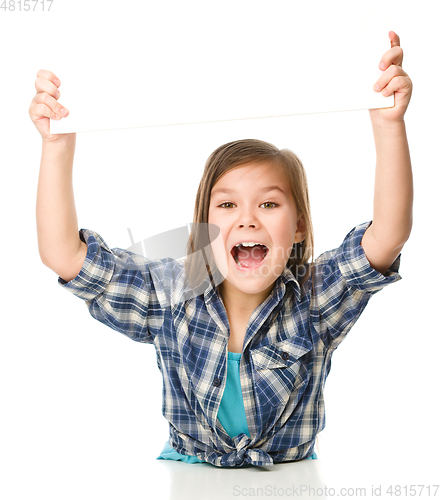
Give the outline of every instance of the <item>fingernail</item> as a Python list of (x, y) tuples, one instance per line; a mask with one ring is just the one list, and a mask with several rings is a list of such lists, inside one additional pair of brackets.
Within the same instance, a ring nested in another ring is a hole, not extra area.
[(55, 79), (54, 82), (56, 86), (58, 86), (62, 83), (57, 79)]
[(67, 111), (64, 107), (63, 109), (62, 107), (61, 112), (63, 115), (67, 114)]
[(378, 91), (380, 88), (379, 84), (375, 84), (374, 89), (376, 91)]
[(386, 66), (385, 63), (381, 62), (380, 65), (380, 69), (383, 70), (387, 67)]

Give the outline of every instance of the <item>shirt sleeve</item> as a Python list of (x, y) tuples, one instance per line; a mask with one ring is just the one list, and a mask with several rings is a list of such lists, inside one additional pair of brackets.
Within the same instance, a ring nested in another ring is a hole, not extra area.
[(372, 268), (361, 245), (362, 238), (367, 228), (371, 225), (373, 221), (369, 221), (355, 227), (348, 233), (339, 247), (321, 254), (314, 262), (312, 275), (313, 321), (325, 345), (330, 349), (335, 349), (346, 336), (361, 314), (371, 297), (386, 286), (402, 279), (399, 272), (401, 252), (385, 274), (383, 274)]
[(82, 268), (77, 276), (67, 283), (63, 278), (58, 277), (58, 284), (78, 297), (84, 300), (91, 315), (100, 322), (138, 342), (153, 343), (154, 337), (164, 320), (164, 308), (166, 304), (164, 286), (164, 279), (160, 271), (164, 264), (173, 259), (162, 259), (158, 261), (152, 261), (143, 256), (130, 251), (118, 248), (110, 249), (99, 233), (86, 229), (79, 229), (80, 239), (87, 244), (87, 253)]

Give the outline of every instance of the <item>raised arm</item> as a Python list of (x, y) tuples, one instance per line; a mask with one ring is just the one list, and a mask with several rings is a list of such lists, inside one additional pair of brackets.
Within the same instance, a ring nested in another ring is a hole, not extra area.
[(371, 226), (367, 229), (362, 239), (361, 244), (372, 267), (383, 274), (387, 271), (400, 253), (411, 232), (412, 224), (413, 194), (413, 183), (411, 162), (405, 126), (404, 115), (409, 103), (412, 91), (412, 81), (402, 68), (403, 53), (398, 35), (390, 31), (391, 48), (383, 56), (379, 68), (385, 70), (373, 89), (385, 95), (390, 95), (395, 92), (395, 104), (393, 108), (369, 109), (377, 156), (375, 176), (373, 220)]
[(41, 261), (66, 281), (73, 279), (80, 271), (87, 252), (87, 245), (80, 240), (74, 198), (72, 179), (73, 162), (76, 142), (76, 133), (69, 134), (51, 135), (49, 131), (49, 119), (66, 116), (62, 111), (63, 106), (57, 102), (60, 94), (58, 90), (59, 82), (54, 74), (46, 70), (39, 70), (35, 84), (37, 92), (32, 101), (29, 111), (30, 116), (34, 124), (42, 136), (42, 152), (37, 194), (36, 209), (38, 244)]

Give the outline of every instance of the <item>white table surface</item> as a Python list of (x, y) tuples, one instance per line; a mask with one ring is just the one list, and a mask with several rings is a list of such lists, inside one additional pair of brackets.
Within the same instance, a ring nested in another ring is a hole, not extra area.
[[(237, 498), (303, 498), (318, 499), (342, 497), (361, 498), (441, 498), (441, 488), (436, 489), (435, 484), (440, 482), (436, 464), (420, 462), (413, 464), (409, 462), (407, 471), (401, 467), (397, 470), (393, 467), (393, 460), (389, 460), (389, 466), (384, 458), (376, 462), (364, 461), (359, 458), (350, 459), (346, 461), (306, 460), (264, 467), (237, 468), (220, 468), (207, 464), (191, 464), (168, 460), (156, 460), (149, 470), (149, 477), (154, 478), (154, 483), (150, 483), (149, 491), (161, 491), (160, 499), (190, 500), (199, 499), (222, 500)], [(411, 495), (410, 488), (413, 484), (416, 488), (416, 495)]]

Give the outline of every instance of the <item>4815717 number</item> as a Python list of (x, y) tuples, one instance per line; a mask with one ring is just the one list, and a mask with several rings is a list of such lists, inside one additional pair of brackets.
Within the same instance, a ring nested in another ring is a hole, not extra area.
[(0, 6), (0, 10), (7, 11), (35, 11), (39, 10), (44, 11), (50, 11), (51, 6), (54, 0), (4, 0)]
[(439, 489), (439, 485), (396, 485), (392, 485), (387, 488), (386, 493), (391, 496), (402, 496), (406, 498), (412, 496), (421, 497), (422, 495), (431, 497), (435, 497)]

